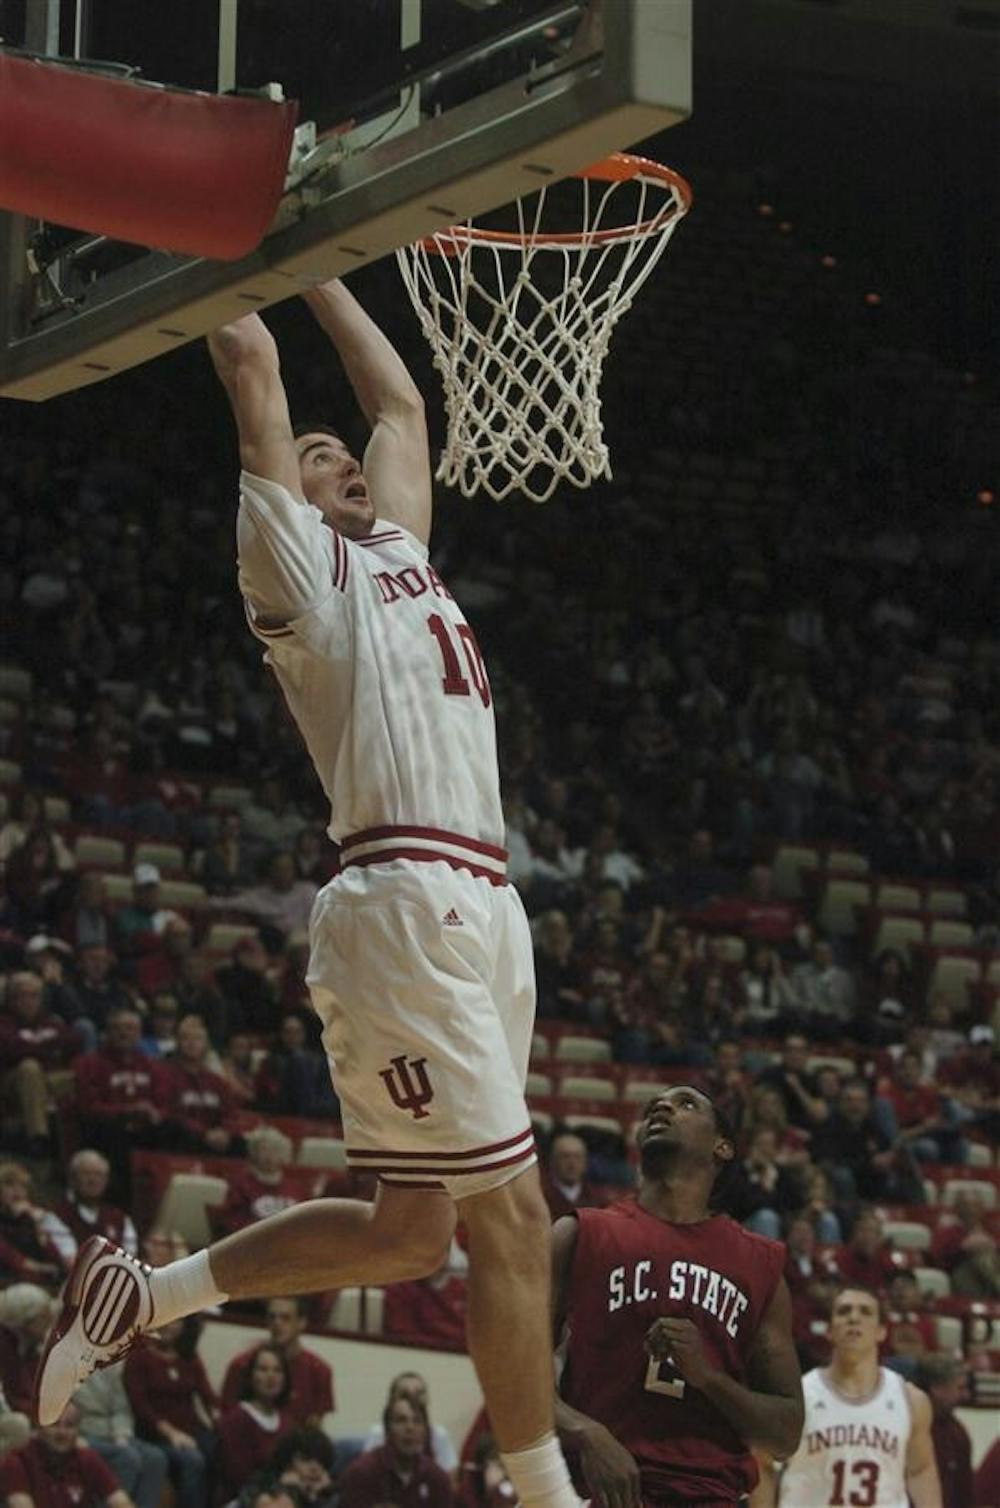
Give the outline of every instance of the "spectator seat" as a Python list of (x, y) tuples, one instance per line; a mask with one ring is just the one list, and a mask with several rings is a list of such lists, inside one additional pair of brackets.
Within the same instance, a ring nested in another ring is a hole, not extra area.
[(930, 885), (926, 893), (925, 902), (926, 909), (937, 915), (960, 919), (964, 919), (967, 913), (967, 897), (963, 891)]
[(930, 923), (928, 942), (935, 947), (969, 947), (973, 945), (974, 933), (972, 926), (964, 921), (953, 919), (936, 919)]
[(65, 824), (71, 821), (71, 809), (69, 801), (62, 797), (48, 795), (44, 797), (43, 804), (44, 815), (47, 822), (54, 825)]
[(913, 1221), (886, 1221), (884, 1228), (885, 1236), (898, 1251), (926, 1251), (931, 1247), (932, 1233), (928, 1225)]
[(544, 1033), (536, 1031), (532, 1035), (531, 1051), (530, 1056), (532, 1061), (548, 1061), (550, 1054), (550, 1044), (549, 1039)]
[(529, 1110), (532, 1127), (545, 1136), (551, 1133), (554, 1123), (554, 1116), (548, 1111), (529, 1106)]
[(618, 1100), (617, 1086), (613, 1080), (591, 1076), (570, 1074), (562, 1077), (559, 1086), (559, 1095), (564, 1098), (599, 1100)]
[(121, 840), (109, 837), (92, 834), (82, 833), (77, 837), (74, 847), (74, 854), (78, 865), (108, 866), (114, 868), (123, 868), (126, 862), (126, 846)]
[(727, 934), (718, 939), (721, 955), (725, 963), (739, 966), (745, 962), (747, 948), (745, 940), (740, 936), (733, 934)]
[(872, 949), (873, 956), (877, 956), (888, 948), (897, 951), (908, 957), (911, 947), (924, 941), (924, 923), (917, 918), (897, 915), (889, 915), (883, 917), (878, 927)]
[(160, 901), (166, 907), (176, 907), (181, 909), (194, 908), (204, 905), (207, 899), (207, 893), (204, 886), (196, 882), (180, 879), (171, 879), (160, 882)]
[(837, 1055), (817, 1054), (807, 1058), (806, 1071), (813, 1074), (823, 1068), (832, 1068), (846, 1078), (853, 1077), (857, 1072), (857, 1065), (852, 1058)]
[(127, 903), (132, 900), (134, 888), (131, 877), (122, 873), (104, 872), (102, 876), (103, 880), (106, 899), (112, 903)]
[(973, 957), (946, 954), (937, 958), (934, 964), (928, 989), (930, 995), (940, 994), (952, 1004), (963, 1010), (967, 1005), (969, 985), (979, 981), (981, 973), (981, 962)]
[(0, 696), (20, 701), (25, 701), (30, 699), (33, 693), (33, 677), (31, 672), (25, 668), (10, 664), (2, 664), (0, 668)]
[(13, 786), (20, 784), (22, 773), (21, 765), (14, 761), (6, 759), (0, 759), (0, 785)]
[(588, 1063), (607, 1062), (611, 1060), (612, 1054), (611, 1043), (607, 1040), (595, 1037), (578, 1036), (567, 1034), (559, 1037), (555, 1043), (553, 1056), (558, 1062)]
[(299, 1165), (327, 1169), (345, 1169), (347, 1164), (345, 1143), (339, 1139), (321, 1136), (304, 1136), (299, 1143), (296, 1161)]
[(133, 865), (141, 863), (151, 864), (157, 867), (163, 876), (182, 875), (186, 867), (184, 850), (180, 845), (162, 842), (141, 841), (135, 844), (132, 856)]
[(960, 1354), (963, 1348), (963, 1324), (961, 1319), (955, 1315), (933, 1315), (937, 1350), (949, 1353)]
[(968, 1155), (968, 1166), (975, 1168), (989, 1168), (993, 1166), (993, 1162), (990, 1147), (983, 1143), (971, 1141), (967, 1143)]
[(247, 924), (216, 922), (211, 927), (205, 941), (206, 951), (230, 954), (236, 944), (245, 938), (252, 938), (258, 936), (258, 930), (255, 926)]
[(22, 713), (21, 703), (0, 696), (0, 724), (14, 724), (20, 721)]
[(877, 883), (873, 903), (882, 910), (908, 912), (922, 910), (921, 892), (918, 888), (893, 882), (882, 881)]
[(949, 1297), (951, 1293), (951, 1285), (949, 1275), (941, 1269), (934, 1267), (918, 1266), (912, 1270), (920, 1290), (924, 1294), (930, 1295), (934, 1299), (941, 1297)]
[(552, 1078), (547, 1074), (529, 1071), (526, 1077), (525, 1092), (527, 1096), (538, 1095), (551, 1095), (554, 1091)]
[(819, 867), (820, 857), (817, 848), (782, 844), (775, 853), (771, 868), (772, 876), (772, 884), (776, 895), (784, 899), (792, 900), (801, 898), (803, 893), (800, 872), (803, 868), (814, 869)]
[(869, 905), (871, 897), (871, 885), (867, 881), (832, 878), (827, 881), (819, 911), (819, 922), (824, 931), (840, 936), (851, 936), (857, 932), (857, 908)]
[(210, 790), (207, 799), (207, 804), (210, 808), (218, 810), (238, 810), (252, 803), (253, 793), (251, 787), (231, 785), (216, 785)]
[(870, 862), (865, 854), (852, 850), (838, 849), (834, 848), (828, 852), (826, 860), (827, 870), (839, 876), (854, 875), (867, 875), (870, 871)]
[(994, 1210), (997, 1206), (997, 1189), (995, 1183), (985, 1180), (953, 1178), (945, 1182), (941, 1191), (941, 1201), (945, 1208), (953, 1207), (958, 1197), (963, 1194), (975, 1194), (980, 1198), (985, 1209)]
[(157, 1213), (154, 1224), (178, 1231), (192, 1249), (199, 1249), (209, 1244), (212, 1237), (207, 1208), (223, 1205), (228, 1191), (228, 1181), (224, 1178), (198, 1173), (176, 1173), (172, 1176)]

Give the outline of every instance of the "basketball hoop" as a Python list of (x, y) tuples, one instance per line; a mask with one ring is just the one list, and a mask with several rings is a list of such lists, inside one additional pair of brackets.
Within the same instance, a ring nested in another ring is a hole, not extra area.
[[(657, 162), (616, 153), (558, 185), (541, 187), (536, 200), (516, 199), (517, 230), (491, 229), (465, 221), (396, 251), (401, 273), (443, 381), (449, 432), (436, 477), (470, 497), (482, 489), (498, 501), (515, 492), (539, 503), (548, 499), (561, 481), (583, 488), (612, 472), (601, 423), (600, 380), (613, 329), (654, 267), (691, 202), (691, 189), (682, 177)], [(546, 206), (572, 218), (581, 228), (570, 232), (544, 228)], [(576, 198), (572, 210), (558, 203), (569, 193)]]

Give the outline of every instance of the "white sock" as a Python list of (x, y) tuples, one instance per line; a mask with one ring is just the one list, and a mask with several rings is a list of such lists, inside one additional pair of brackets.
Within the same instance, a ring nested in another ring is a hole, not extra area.
[(581, 1500), (573, 1487), (562, 1451), (554, 1434), (550, 1434), (531, 1447), (516, 1452), (502, 1453), (503, 1462), (523, 1508), (579, 1508)]
[(176, 1260), (163, 1267), (153, 1269), (149, 1281), (154, 1307), (153, 1328), (224, 1302), (229, 1296), (220, 1291), (214, 1282), (207, 1249), (184, 1258)]

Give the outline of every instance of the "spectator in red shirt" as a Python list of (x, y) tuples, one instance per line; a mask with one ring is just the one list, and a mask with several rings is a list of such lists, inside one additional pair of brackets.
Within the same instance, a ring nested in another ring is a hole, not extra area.
[(848, 1242), (837, 1249), (835, 1256), (836, 1266), (843, 1283), (867, 1288), (878, 1294), (883, 1293), (892, 1277), (901, 1265), (901, 1259), (886, 1243), (882, 1220), (875, 1210), (868, 1208), (861, 1211), (856, 1220)]
[[(308, 1305), (306, 1299), (295, 1297), (280, 1297), (269, 1300), (267, 1307), (267, 1323), (271, 1346), (281, 1354), (289, 1370), (290, 1386), (287, 1408), (293, 1423), (300, 1425), (319, 1425), (325, 1415), (334, 1410), (333, 1373), (328, 1364), (319, 1356), (302, 1345), (301, 1338), (306, 1328)], [(243, 1396), (248, 1368), (258, 1348), (252, 1347), (232, 1358), (226, 1373), (221, 1394), (223, 1408), (231, 1409)]]
[(273, 1345), (265, 1343), (254, 1350), (245, 1371), (241, 1398), (234, 1407), (225, 1411), (219, 1421), (217, 1458), (218, 1486), (221, 1501), (227, 1502), (237, 1494), (248, 1478), (268, 1465), (278, 1443), (294, 1430), (295, 1424), (288, 1407), (291, 1386), (289, 1367), (282, 1352)]
[(941, 1485), (942, 1508), (972, 1508), (976, 1501), (973, 1478), (970, 1435), (953, 1413), (966, 1396), (966, 1368), (962, 1361), (947, 1355), (934, 1355), (923, 1358), (913, 1380), (930, 1397), (933, 1413), (931, 1431)]
[(914, 1366), (926, 1355), (936, 1349), (937, 1340), (935, 1324), (914, 1273), (910, 1271), (896, 1271), (887, 1284), (886, 1314), (885, 1321), (887, 1333), (883, 1348), (885, 1356), (893, 1358), (890, 1364), (912, 1379)]
[(555, 1133), (550, 1146), (542, 1182), (543, 1191), (553, 1222), (562, 1215), (571, 1214), (578, 1208), (601, 1207), (605, 1202), (596, 1192), (587, 1179), (588, 1152), (584, 1140), (573, 1132), (564, 1131)]
[(183, 1150), (221, 1155), (242, 1152), (244, 1145), (237, 1129), (237, 1105), (231, 1089), (224, 1078), (207, 1066), (210, 1044), (207, 1028), (200, 1017), (189, 1015), (179, 1023), (177, 1053), (165, 1064), (163, 1099), (164, 1115), (173, 1144), (182, 1146)]
[(985, 1300), (1000, 1298), (1000, 1254), (996, 1238), (987, 1223), (986, 1209), (980, 1196), (973, 1191), (962, 1191), (957, 1196), (954, 1205), (938, 1226), (932, 1245), (931, 1255), (935, 1264), (950, 1274), (953, 1293), (974, 1299)]
[(38, 1431), (28, 1443), (0, 1459), (0, 1495), (10, 1508), (133, 1508), (131, 1500), (109, 1468), (97, 1453), (78, 1442), (79, 1411), (70, 1403), (57, 1423)]
[(44, 1009), (44, 984), (39, 975), (26, 971), (13, 974), (8, 985), (5, 1013), (0, 1014), (0, 1094), (19, 1109), (29, 1154), (43, 1156), (49, 1152), (48, 1109), (50, 1097), (65, 1098), (73, 1085), (71, 1062), (82, 1046), (80, 1034), (59, 1016)]
[[(430, 1420), (430, 1401), (428, 1384), (423, 1375), (412, 1370), (398, 1374), (391, 1380), (387, 1394), (386, 1405), (381, 1419), (372, 1424), (365, 1438), (364, 1451), (371, 1451), (385, 1444), (385, 1415), (388, 1407), (401, 1398), (411, 1402), (424, 1412), (429, 1422), (427, 1440), (427, 1452), (438, 1466), (448, 1474), (454, 1488), (457, 1488), (459, 1460), (453, 1440), (445, 1427)], [(482, 1418), (486, 1417), (484, 1408)]]
[(400, 1397), (387, 1406), (384, 1417), (386, 1443), (357, 1457), (341, 1477), (341, 1508), (379, 1508), (393, 1503), (398, 1508), (451, 1508), (453, 1497), (452, 1485), (446, 1473), (427, 1454), (428, 1427), (426, 1410), (412, 1400)]
[[(31, 1174), (17, 1162), (0, 1162), (0, 1285), (15, 1279), (29, 1280), (53, 1288), (60, 1284), (73, 1255), (71, 1238), (65, 1228), (45, 1209), (33, 1201)], [(57, 1245), (57, 1237), (68, 1239), (69, 1247)]]
[(828, 1322), (833, 1296), (840, 1280), (830, 1254), (819, 1251), (815, 1229), (809, 1213), (800, 1213), (791, 1217), (786, 1228), (786, 1258), (784, 1274), (791, 1298), (793, 1319), (793, 1335), (803, 1368), (824, 1364), (829, 1359)]
[(227, 1196), (216, 1217), (219, 1235), (229, 1234), (297, 1203), (299, 1198), (294, 1181), (288, 1178), (286, 1170), (291, 1162), (293, 1149), (291, 1140), (274, 1126), (262, 1126), (247, 1134), (246, 1141), (248, 1162), (230, 1175)]
[(941, 1067), (942, 1083), (949, 1088), (956, 1102), (960, 1120), (966, 1125), (982, 1131), (996, 1141), (1000, 1136), (1000, 1058), (995, 1053), (995, 1032), (990, 1025), (981, 1024), (970, 1028), (968, 1049), (947, 1060)]
[(79, 1059), (75, 1065), (78, 1109), (88, 1138), (120, 1147), (123, 1140), (144, 1145), (156, 1140), (155, 1133), (162, 1124), (165, 1084), (162, 1068), (140, 1050), (141, 1016), (133, 1006), (114, 1009), (109, 1018), (103, 1046)]
[(976, 1471), (974, 1492), (972, 1501), (976, 1508), (993, 1508), (996, 1503), (1000, 1502), (1000, 1438), (992, 1444)]
[(196, 1349), (202, 1323), (196, 1316), (176, 1320), (147, 1335), (127, 1354), (124, 1373), (125, 1386), (140, 1435), (160, 1446), (167, 1454), (171, 1479), (177, 1495), (177, 1508), (208, 1508), (208, 1464), (213, 1453), (214, 1436), (208, 1422), (214, 1420), (217, 1401)]
[(452, 1272), (447, 1259), (437, 1271), (424, 1279), (389, 1285), (385, 1291), (385, 1333), (394, 1339), (415, 1344), (429, 1344), (447, 1349), (465, 1351), (467, 1284), (464, 1278)]
[(938, 1089), (933, 1085), (923, 1081), (923, 1067), (920, 1053), (908, 1047), (899, 1056), (894, 1077), (883, 1093), (893, 1108), (901, 1140), (918, 1160), (937, 1162), (947, 1161), (961, 1162), (965, 1160), (965, 1150), (962, 1137), (953, 1125), (949, 1124), (944, 1103)]
[(184, 966), (192, 951), (193, 935), (191, 924), (178, 914), (169, 914), (161, 932), (157, 934), (146, 951), (135, 963), (134, 976), (137, 987), (144, 998), (148, 999), (157, 994), (168, 993), (181, 983), (184, 977)]
[(95, 1149), (83, 1148), (74, 1154), (67, 1167), (68, 1185), (65, 1197), (53, 1206), (54, 1213), (68, 1228), (79, 1246), (92, 1234), (99, 1234), (134, 1255), (138, 1253), (138, 1235), (131, 1217), (123, 1210), (105, 1200), (110, 1180), (110, 1162)]
[(35, 1283), (20, 1282), (11, 1284), (0, 1296), (0, 1388), (11, 1410), (27, 1415), (31, 1413), (34, 1378), (39, 1354), (53, 1316), (55, 1300)]

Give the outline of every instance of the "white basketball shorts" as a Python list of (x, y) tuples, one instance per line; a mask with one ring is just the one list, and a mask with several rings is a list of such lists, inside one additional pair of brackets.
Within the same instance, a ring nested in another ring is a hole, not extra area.
[(376, 1174), (386, 1184), (446, 1189), (457, 1200), (504, 1184), (537, 1160), (524, 1091), (534, 1023), (535, 989), (531, 935), (520, 898), (513, 885), (496, 883), (446, 863), (402, 860), (345, 869), (318, 893), (310, 926), (311, 954), (307, 978), (343, 1114), (348, 1164)]

